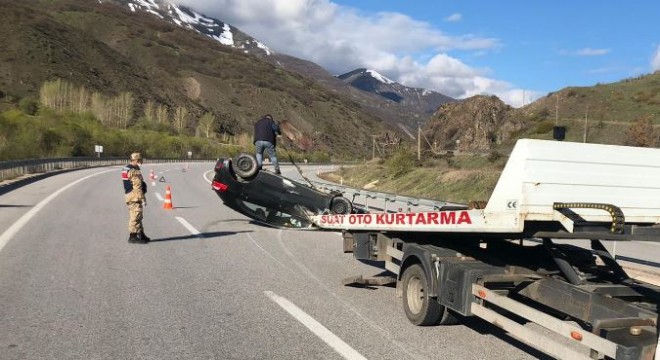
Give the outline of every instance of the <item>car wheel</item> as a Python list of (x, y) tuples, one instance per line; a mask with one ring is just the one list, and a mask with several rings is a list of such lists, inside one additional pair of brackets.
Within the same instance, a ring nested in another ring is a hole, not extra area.
[(352, 205), (350, 201), (346, 198), (342, 196), (337, 196), (332, 199), (331, 203), (331, 207), (330, 209), (333, 214), (350, 214), (352, 211)]
[(245, 154), (245, 153), (237, 156), (232, 163), (232, 169), (235, 173), (237, 175), (244, 179), (249, 179), (256, 175), (258, 171), (258, 166), (257, 162), (256, 157), (250, 154)]

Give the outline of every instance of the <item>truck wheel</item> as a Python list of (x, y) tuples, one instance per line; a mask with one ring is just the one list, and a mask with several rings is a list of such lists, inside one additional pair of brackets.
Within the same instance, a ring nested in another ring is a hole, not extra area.
[(256, 175), (258, 168), (256, 157), (250, 154), (241, 153), (233, 160), (231, 166), (234, 173), (244, 179), (249, 179)]
[(346, 198), (342, 196), (337, 196), (332, 199), (330, 209), (333, 214), (350, 214), (352, 210), (352, 205), (350, 201)]
[(429, 283), (424, 270), (420, 264), (414, 264), (405, 270), (402, 278), (404, 311), (409, 320), (414, 324), (419, 326), (442, 325), (453, 325), (458, 323), (458, 318), (450, 311), (428, 295)]
[(423, 326), (436, 325), (440, 318), (442, 307), (438, 302), (427, 294), (429, 289), (428, 280), (422, 266), (418, 264), (414, 264), (405, 270), (402, 278), (403, 294), (403, 306), (407, 317), (414, 325)]

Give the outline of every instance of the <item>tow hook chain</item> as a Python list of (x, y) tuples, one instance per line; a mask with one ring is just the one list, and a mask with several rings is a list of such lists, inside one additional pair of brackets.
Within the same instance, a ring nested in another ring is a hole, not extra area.
[(610, 229), (611, 233), (622, 234), (624, 230), (625, 218), (623, 212), (620, 208), (616, 206), (611, 204), (597, 203), (587, 203), (578, 202), (574, 203), (553, 203), (553, 209), (557, 210), (579, 208), (595, 209), (607, 211), (612, 218), (612, 224)]

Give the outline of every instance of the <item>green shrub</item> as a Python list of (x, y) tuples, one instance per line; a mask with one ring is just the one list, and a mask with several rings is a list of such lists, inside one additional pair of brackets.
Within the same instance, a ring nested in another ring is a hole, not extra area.
[(496, 162), (497, 161), (501, 158), (502, 158), (502, 154), (497, 151), (493, 151), (489, 154), (488, 159), (488, 161), (492, 163)]
[(24, 113), (28, 115), (34, 116), (37, 112), (39, 108), (39, 104), (38, 103), (35, 99), (29, 98), (24, 98), (20, 100), (19, 105), (20, 110)]
[(411, 152), (403, 148), (396, 151), (390, 158), (385, 161), (385, 164), (387, 168), (388, 174), (393, 177), (397, 177), (405, 174), (412, 170), (415, 164), (415, 157)]
[(554, 122), (547, 120), (538, 123), (534, 131), (537, 134), (544, 134), (549, 132), (553, 130), (554, 124)]

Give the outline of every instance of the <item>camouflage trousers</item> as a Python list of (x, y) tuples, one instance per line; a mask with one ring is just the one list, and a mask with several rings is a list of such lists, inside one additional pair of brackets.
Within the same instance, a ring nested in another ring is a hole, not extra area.
[(143, 207), (141, 202), (129, 202), (127, 204), (129, 211), (129, 218), (128, 227), (129, 233), (139, 233), (143, 231), (143, 227), (142, 223), (143, 217)]

